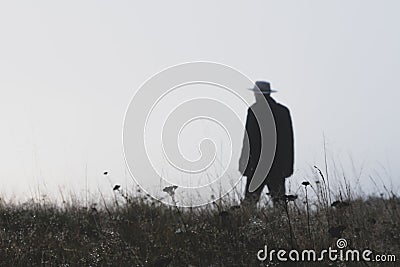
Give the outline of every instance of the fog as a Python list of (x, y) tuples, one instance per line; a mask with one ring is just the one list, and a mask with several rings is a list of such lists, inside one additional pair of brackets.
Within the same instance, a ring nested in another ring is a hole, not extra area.
[[(129, 189), (134, 183), (125, 165), (122, 144), (123, 123), (125, 112), (135, 92), (149, 77), (170, 66), (191, 61), (212, 61), (231, 66), (254, 80), (268, 80), (278, 92), (273, 97), (291, 110), (295, 133), (295, 171), (292, 182), (312, 179), (314, 164), (325, 170), (325, 154), (332, 176), (345, 177), (368, 193), (379, 193), (384, 190), (383, 184), (397, 193), (399, 188), (400, 160), (396, 153), (400, 150), (399, 104), (400, 38), (398, 32), (400, 3), (396, 1), (338, 1), (330, 2), (312, 1), (250, 1), (240, 4), (229, 1), (166, 1), (161, 3), (122, 1), (35, 1), (1, 2), (0, 7), (0, 120), (2, 124), (0, 135), (0, 186), (2, 195), (19, 199), (45, 194), (54, 197), (73, 194), (83, 198), (87, 188), (91, 195), (100, 192), (111, 195), (115, 182)], [(184, 138), (181, 145), (191, 147), (193, 140)], [(241, 116), (245, 119), (247, 109), (243, 108)]]

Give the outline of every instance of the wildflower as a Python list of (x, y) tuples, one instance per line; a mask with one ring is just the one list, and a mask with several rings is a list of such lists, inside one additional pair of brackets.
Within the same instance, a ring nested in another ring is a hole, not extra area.
[(163, 189), (163, 193), (164, 192), (168, 193), (171, 197), (175, 195), (175, 190), (179, 187), (175, 185), (171, 185), (173, 186), (168, 186)]
[(119, 190), (119, 189), (121, 186), (117, 184), (113, 187), (113, 189), (114, 191)]
[(294, 201), (299, 197), (296, 195), (285, 195), (285, 199), (288, 201)]

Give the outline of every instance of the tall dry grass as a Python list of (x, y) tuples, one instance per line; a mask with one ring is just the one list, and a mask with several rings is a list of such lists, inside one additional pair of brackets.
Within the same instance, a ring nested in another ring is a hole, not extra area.
[[(332, 192), (321, 170), (317, 169), (319, 176), (299, 185), (300, 189), (297, 195), (287, 195), (283, 205), (275, 208), (268, 204), (267, 195), (263, 205), (256, 210), (252, 210), (239, 206), (237, 202), (229, 197), (218, 200), (207, 206), (195, 209), (166, 206), (150, 198), (141, 192), (127, 192), (118, 187), (114, 187), (116, 194), (114, 201), (108, 201), (103, 198), (86, 207), (76, 202), (64, 202), (60, 207), (45, 200), (34, 200), (18, 204), (2, 200), (0, 204), (0, 266), (180, 266), (264, 266), (279, 266), (285, 264), (277, 262), (260, 262), (255, 254), (267, 244), (270, 249), (314, 249), (318, 251), (330, 247), (335, 247), (337, 238), (345, 238), (352, 249), (369, 249), (378, 254), (395, 254), (399, 260), (400, 252), (400, 199), (389, 191), (377, 196), (361, 197), (351, 191), (350, 184), (346, 182), (340, 192)], [(325, 261), (321, 263), (296, 263), (300, 266), (375, 266), (377, 263), (350, 263)], [(169, 189), (164, 192), (170, 194)], [(391, 266), (387, 263), (383, 266)]]

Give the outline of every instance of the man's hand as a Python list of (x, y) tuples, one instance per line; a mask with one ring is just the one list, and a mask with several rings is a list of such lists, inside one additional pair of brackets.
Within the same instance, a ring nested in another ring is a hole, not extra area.
[(239, 171), (243, 176), (244, 174), (246, 170), (246, 169), (251, 170), (252, 170), (256, 167), (254, 166), (250, 166), (255, 164), (252, 164), (252, 162), (251, 157), (249, 157), (247, 162), (241, 158), (239, 161)]

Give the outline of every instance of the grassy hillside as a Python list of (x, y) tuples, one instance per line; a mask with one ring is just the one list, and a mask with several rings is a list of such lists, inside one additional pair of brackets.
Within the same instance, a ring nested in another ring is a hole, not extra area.
[[(103, 266), (107, 265), (120, 266), (188, 266), (263, 266), (256, 256), (258, 251), (268, 244), (268, 249), (311, 249), (320, 250), (335, 246), (337, 239), (341, 237), (347, 240), (349, 249), (369, 249), (378, 254), (395, 254), (398, 260), (400, 256), (400, 202), (396, 195), (353, 199), (328, 196), (326, 191), (317, 189), (316, 185), (304, 185), (304, 189), (315, 189), (315, 198), (288, 196), (283, 206), (277, 209), (267, 205), (254, 211), (237, 205), (228, 199), (224, 199), (202, 208), (194, 209), (186, 209), (166, 206), (139, 194), (133, 197), (122, 194), (112, 202), (99, 204), (94, 203), (88, 208), (76, 204), (66, 203), (61, 206), (56, 206), (46, 201), (35, 201), (19, 204), (0, 202), (0, 266), (6, 266)], [(330, 266), (375, 266), (377, 263), (351, 263), (335, 262)], [(264, 263), (267, 267), (283, 265), (276, 261)], [(383, 266), (392, 266), (389, 262)], [(303, 263), (305, 267), (311, 263)]]

